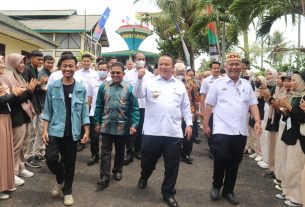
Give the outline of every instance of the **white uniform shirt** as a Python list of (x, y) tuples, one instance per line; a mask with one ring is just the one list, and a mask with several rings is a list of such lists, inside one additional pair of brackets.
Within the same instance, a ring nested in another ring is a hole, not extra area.
[(143, 130), (143, 134), (147, 135), (172, 137), (179, 138), (183, 138), (183, 135), (181, 125), (181, 120), (183, 116), (187, 126), (192, 125), (192, 118), (189, 99), (186, 90), (185, 86), (183, 82), (173, 77), (168, 80), (163, 79), (160, 75), (145, 81), (139, 79), (134, 89), (134, 95), (139, 98), (145, 98), (146, 104), (144, 123)]
[(248, 136), (248, 118), (249, 107), (257, 104), (257, 100), (254, 93), (249, 81), (239, 78), (236, 84), (228, 77), (217, 79), (212, 85), (205, 101), (205, 103), (214, 106), (213, 121), (213, 134), (240, 135)]
[(90, 109), (89, 116), (94, 116), (96, 104), (96, 101), (99, 88), (100, 85), (112, 79), (108, 77), (106, 79), (102, 81), (100, 78), (96, 78), (92, 79), (89, 86), (88, 87), (88, 91), (87, 96), (90, 97), (88, 96), (92, 97), (91, 107)]
[(85, 84), (87, 92), (88, 93), (90, 82), (94, 79), (99, 78), (98, 72), (90, 68), (86, 70), (85, 69), (81, 69), (75, 72), (76, 75), (83, 77)]
[[(55, 81), (60, 79), (63, 78), (63, 75), (61, 70), (59, 70), (54, 72), (53, 72), (49, 78), (47, 83), (47, 87), (55, 82)], [(75, 80), (82, 83), (86, 86), (84, 79), (80, 76), (75, 73), (74, 72), (73, 78), (74, 76)]]
[[(123, 80), (128, 83), (131, 84), (134, 88), (138, 81), (138, 71), (135, 67), (134, 69), (128, 71), (124, 76)], [(154, 77), (154, 75), (146, 69), (145, 74), (143, 78), (143, 82), (145, 82), (149, 79)], [(145, 99), (138, 98), (139, 108), (145, 108)]]
[(200, 94), (204, 94), (207, 95), (209, 91), (210, 87), (213, 83), (213, 82), (219, 78), (221, 77), (219, 75), (216, 79), (214, 76), (211, 75), (207, 77), (208, 78), (203, 79), (200, 89)]

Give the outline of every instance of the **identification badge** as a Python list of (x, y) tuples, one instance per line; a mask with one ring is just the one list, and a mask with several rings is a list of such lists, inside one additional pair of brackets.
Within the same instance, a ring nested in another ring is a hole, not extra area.
[(69, 97), (70, 98), (72, 98), (72, 94), (70, 92)]
[(291, 129), (291, 125), (292, 127), (291, 122), (291, 118), (289, 117), (286, 122), (287, 124), (287, 130)]
[(152, 91), (153, 98), (158, 98), (159, 94), (159, 92), (157, 91)]

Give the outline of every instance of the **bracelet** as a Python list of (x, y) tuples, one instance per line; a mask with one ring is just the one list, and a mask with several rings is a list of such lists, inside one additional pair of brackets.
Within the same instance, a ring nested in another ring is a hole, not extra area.
[(259, 121), (254, 120), (256, 121), (254, 122), (258, 122), (261, 123), (260, 119)]

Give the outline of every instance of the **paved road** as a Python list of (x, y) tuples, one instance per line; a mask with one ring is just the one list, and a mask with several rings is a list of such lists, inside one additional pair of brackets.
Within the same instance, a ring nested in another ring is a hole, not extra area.
[[(131, 164), (124, 168), (123, 179), (119, 182), (111, 180), (110, 187), (102, 191), (96, 191), (96, 182), (98, 178), (98, 165), (87, 167), (86, 163), (89, 157), (89, 146), (86, 149), (78, 154), (75, 178), (73, 189), (73, 195), (75, 202), (74, 207), (127, 207), (131, 206), (142, 207), (162, 207), (166, 206), (163, 202), (160, 191), (161, 184), (163, 179), (163, 160), (160, 159), (156, 170), (149, 180), (147, 189), (141, 190), (136, 187), (139, 178), (140, 170), (140, 161), (136, 160)], [(213, 165), (212, 161), (207, 156), (207, 145), (205, 139), (200, 145), (194, 144), (194, 148), (193, 152), (194, 162), (192, 166), (181, 162), (176, 188), (177, 192), (176, 197), (181, 207), (211, 207), (215, 206), (220, 207), (231, 206), (223, 199), (216, 202), (212, 202), (209, 195)], [(260, 176), (264, 171), (257, 166), (255, 162), (245, 155), (241, 165), (235, 190), (235, 192), (240, 200), (239, 207), (270, 207), (285, 206), (280, 201), (274, 198), (274, 195), (279, 192), (275, 189), (271, 179)], [(49, 171), (46, 166), (41, 169), (33, 169), (35, 174), (33, 178), (27, 178), (25, 185), (18, 188), (16, 192), (12, 193), (11, 199), (4, 201), (0, 201), (0, 207), (24, 207), (52, 207), (63, 206), (63, 198), (52, 198), (50, 193), (55, 181), (54, 177)]]

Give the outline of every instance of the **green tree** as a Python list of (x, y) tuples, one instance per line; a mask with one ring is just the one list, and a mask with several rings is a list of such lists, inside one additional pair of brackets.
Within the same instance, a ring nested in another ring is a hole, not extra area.
[(266, 36), (270, 31), (272, 26), (276, 21), (282, 17), (286, 17), (285, 18), (287, 24), (287, 15), (291, 15), (292, 24), (295, 25), (297, 22), (297, 17), (299, 14), (303, 16), (304, 16), (304, 7), (305, 3), (304, 0), (274, 0), (272, 1), (267, 1), (266, 4), (266, 12), (260, 20), (259, 25), (258, 33), (256, 33), (260, 36)]

